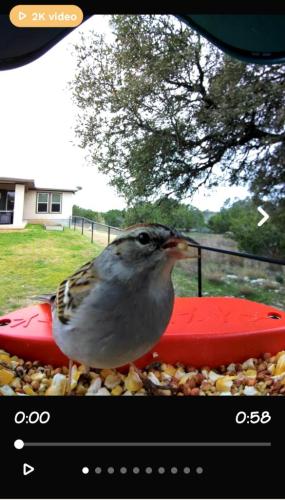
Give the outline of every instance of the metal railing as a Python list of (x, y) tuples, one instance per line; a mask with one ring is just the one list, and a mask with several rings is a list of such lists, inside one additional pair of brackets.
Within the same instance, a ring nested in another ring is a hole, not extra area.
[(199, 244), (193, 244), (189, 241), (189, 245), (194, 248), (197, 248), (197, 262), (198, 284), (198, 296), (202, 298), (202, 260), (203, 250), (229, 255), (235, 256), (248, 259), (278, 265), (285, 266), (285, 260), (281, 259), (276, 259), (247, 253), (235, 251), (216, 248), (203, 245)]
[[(281, 266), (285, 266), (285, 259), (277, 259), (269, 257), (260, 256), (248, 253), (222, 249), (214, 247), (205, 246), (200, 244), (191, 238), (189, 238), (189, 246), (197, 249), (197, 295), (202, 298), (203, 292), (202, 288), (203, 284), (202, 275), (202, 268), (203, 250), (222, 254), (235, 256), (251, 260), (258, 261)], [(81, 228), (81, 234), (84, 234), (84, 230), (88, 226), (91, 231), (91, 243), (94, 239), (94, 230), (105, 231), (107, 234), (109, 244), (111, 240), (111, 235), (117, 235), (123, 230), (116, 227), (110, 226), (78, 216), (74, 216), (70, 218), (69, 227), (74, 227), (74, 231), (77, 227)]]
[(90, 231), (91, 244), (94, 240), (94, 231), (106, 233), (107, 239), (107, 243), (109, 244), (111, 240), (112, 235), (117, 236), (122, 230), (119, 228), (115, 227), (101, 223), (95, 221), (84, 217), (78, 216), (72, 216), (69, 220), (69, 227), (74, 229), (79, 228), (83, 236), (84, 231)]

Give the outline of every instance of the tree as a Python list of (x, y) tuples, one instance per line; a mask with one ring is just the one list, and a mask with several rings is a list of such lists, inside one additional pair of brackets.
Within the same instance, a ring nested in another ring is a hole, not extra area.
[(115, 227), (124, 227), (125, 225), (125, 210), (112, 209), (102, 214), (103, 215), (105, 224)]
[(285, 235), (282, 229), (281, 224), (285, 225), (285, 216), (283, 210), (280, 214), (272, 203), (265, 206), (270, 216), (270, 221), (259, 227), (257, 225), (261, 217), (255, 204), (254, 199), (248, 198), (242, 201), (238, 201), (231, 204), (224, 205), (219, 214), (214, 215), (209, 221), (209, 227), (216, 232), (224, 233), (229, 230), (238, 244), (240, 250), (262, 255), (278, 258), (284, 257), (285, 251)]
[(141, 222), (150, 223), (148, 222), (160, 223), (179, 229), (188, 230), (192, 228), (200, 228), (205, 225), (203, 215), (201, 211), (194, 207), (185, 205), (180, 203), (176, 200), (169, 198), (164, 198), (154, 203), (148, 202), (140, 202), (127, 209), (125, 215), (125, 221), (127, 226)]
[(84, 217), (88, 219), (93, 220), (97, 222), (104, 222), (104, 220), (102, 214), (99, 212), (94, 211), (90, 209), (86, 209), (78, 206), (77, 205), (73, 205), (73, 216), (77, 216)]
[(179, 198), (190, 195), (203, 184), (214, 187), (222, 178), (233, 184), (249, 182), (252, 187), (260, 196), (278, 201), (284, 199), (285, 185), (284, 155), (285, 149), (285, 65), (266, 66), (246, 64), (230, 58), (171, 16), (112, 16), (111, 24), (114, 36), (111, 42), (100, 35), (93, 34), (91, 38), (86, 37), (76, 46), (78, 66), (72, 89), (80, 114), (76, 129), (82, 148), (89, 148), (91, 159), (101, 172), (109, 174), (112, 184), (130, 201), (157, 199), (164, 195)]

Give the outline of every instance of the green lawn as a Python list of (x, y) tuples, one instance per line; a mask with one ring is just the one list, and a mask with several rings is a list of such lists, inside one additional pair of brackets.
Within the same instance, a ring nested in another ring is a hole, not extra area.
[(31, 297), (40, 293), (49, 293), (55, 291), (59, 283), (84, 263), (98, 255), (103, 247), (95, 243), (91, 244), (88, 237), (65, 227), (63, 232), (47, 231), (40, 225), (28, 225), (26, 229), (22, 231), (0, 232), (0, 274), (1, 278), (0, 297), (0, 316), (15, 309), (29, 305), (34, 302)]

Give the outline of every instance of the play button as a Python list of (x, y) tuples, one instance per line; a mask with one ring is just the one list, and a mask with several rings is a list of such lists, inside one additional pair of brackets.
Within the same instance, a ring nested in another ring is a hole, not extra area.
[(23, 475), (26, 476), (30, 474), (35, 470), (34, 467), (26, 463), (24, 463), (23, 466)]

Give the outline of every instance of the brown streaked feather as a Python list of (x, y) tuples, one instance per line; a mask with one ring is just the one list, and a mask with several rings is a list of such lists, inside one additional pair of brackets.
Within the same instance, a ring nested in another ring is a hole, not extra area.
[(163, 225), (164, 224), (154, 223), (139, 223), (132, 225), (124, 229), (128, 231), (129, 230), (135, 229), (141, 227), (147, 227), (147, 228), (151, 227), (162, 228), (167, 230), (171, 232), (172, 232), (172, 229), (167, 226)]
[(66, 324), (72, 317), (76, 308), (80, 305), (82, 301), (88, 294), (94, 283), (98, 282), (99, 278), (95, 273), (93, 264), (94, 260), (86, 263), (71, 276), (63, 281), (59, 286), (57, 290), (56, 300), (57, 314), (60, 321)]

